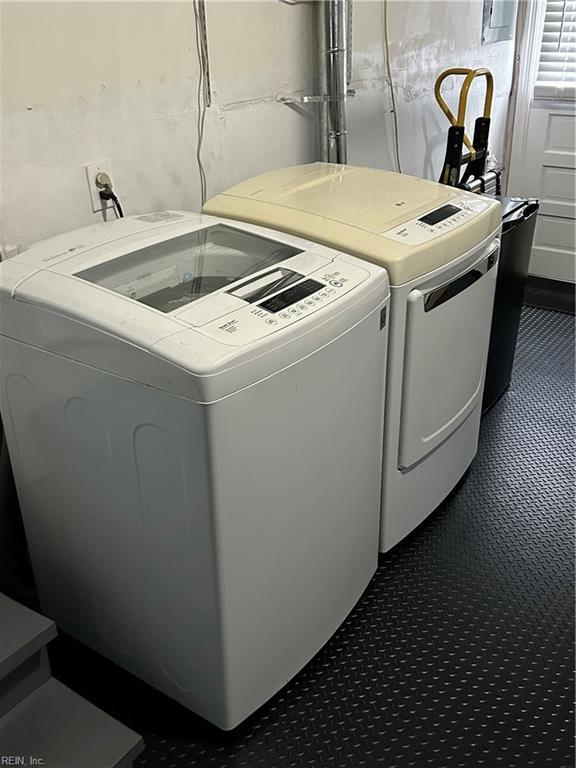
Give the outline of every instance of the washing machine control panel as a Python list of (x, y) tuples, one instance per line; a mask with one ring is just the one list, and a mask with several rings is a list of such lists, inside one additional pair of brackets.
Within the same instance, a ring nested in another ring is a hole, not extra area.
[(367, 271), (340, 261), (334, 261), (306, 277), (301, 281), (255, 304), (249, 304), (195, 329), (219, 341), (236, 346), (245, 344), (280, 330), (317, 312), (352, 290), (370, 276)]
[(409, 245), (421, 245), (442, 235), (464, 224), (480, 214), (488, 208), (490, 203), (480, 197), (473, 199), (467, 196), (454, 197), (450, 202), (421, 216), (409, 220), (398, 226), (392, 228), (381, 233), (383, 237)]
[(324, 284), (312, 279), (307, 279), (277, 294), (271, 298), (261, 302), (259, 306), (269, 312), (274, 313), (289, 309), (291, 305), (306, 299), (324, 288)]

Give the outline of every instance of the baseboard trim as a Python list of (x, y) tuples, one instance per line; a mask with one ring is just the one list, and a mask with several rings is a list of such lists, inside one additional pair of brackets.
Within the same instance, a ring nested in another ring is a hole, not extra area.
[(539, 307), (575, 314), (575, 292), (576, 286), (572, 283), (545, 278), (533, 275), (528, 275), (526, 285), (524, 299), (524, 303), (528, 305)]

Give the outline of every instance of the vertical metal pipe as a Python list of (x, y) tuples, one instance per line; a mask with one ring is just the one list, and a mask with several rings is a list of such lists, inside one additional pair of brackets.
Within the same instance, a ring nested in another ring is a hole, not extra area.
[(208, 49), (206, 11), (205, 0), (198, 0), (198, 19), (200, 26), (200, 36), (202, 56), (204, 62), (203, 85), (203, 96), (205, 107), (211, 107), (211, 84)]
[(317, 8), (318, 16), (319, 48), (319, 92), (322, 99), (320, 103), (320, 156), (323, 161), (343, 164), (347, 162), (347, 137), (346, 114), (347, 80), (347, 50), (348, 0), (319, 0)]
[(318, 112), (319, 121), (318, 124), (318, 137), (319, 157), (322, 162), (328, 162), (327, 134), (328, 130), (328, 105), (326, 100), (327, 96), (327, 72), (326, 49), (326, 19), (324, 9), (324, 0), (316, 0), (317, 31), (318, 35), (317, 42), (317, 54), (318, 80), (317, 93), (319, 97)]

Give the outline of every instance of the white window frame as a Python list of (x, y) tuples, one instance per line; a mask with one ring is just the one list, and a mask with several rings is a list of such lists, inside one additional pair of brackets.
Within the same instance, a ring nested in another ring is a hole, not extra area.
[(574, 100), (576, 97), (576, 85), (573, 83), (553, 83), (537, 82), (539, 63), (544, 26), (546, 9), (546, 0), (539, 0), (533, 5), (540, 6), (537, 11), (534, 21), (533, 33), (539, 42), (536, 57), (535, 68), (531, 73), (533, 77), (533, 98), (538, 100), (543, 99), (556, 102), (567, 100)]
[[(534, 90), (538, 68), (542, 35), (546, 5), (546, 0), (526, 0), (527, 4), (525, 11), (522, 39), (520, 44), (517, 91), (511, 146), (511, 150), (507, 178), (507, 189), (512, 189), (520, 186), (522, 171), (526, 150), (529, 114), (535, 98)], [(538, 43), (534, 44), (535, 39)]]

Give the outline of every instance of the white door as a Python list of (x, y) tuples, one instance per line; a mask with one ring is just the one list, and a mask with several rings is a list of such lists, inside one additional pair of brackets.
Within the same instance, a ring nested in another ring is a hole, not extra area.
[(576, 224), (576, 0), (541, 0), (523, 9), (527, 12), (520, 54), (520, 71), (507, 194), (540, 198), (540, 205), (529, 271), (534, 275), (556, 280), (575, 282), (576, 260), (575, 228)]
[(576, 114), (573, 105), (559, 103), (555, 104), (534, 100), (529, 111), (525, 159), (517, 182), (508, 190), (510, 194), (540, 198), (540, 204), (529, 271), (535, 275), (557, 280), (575, 282), (576, 221)]

